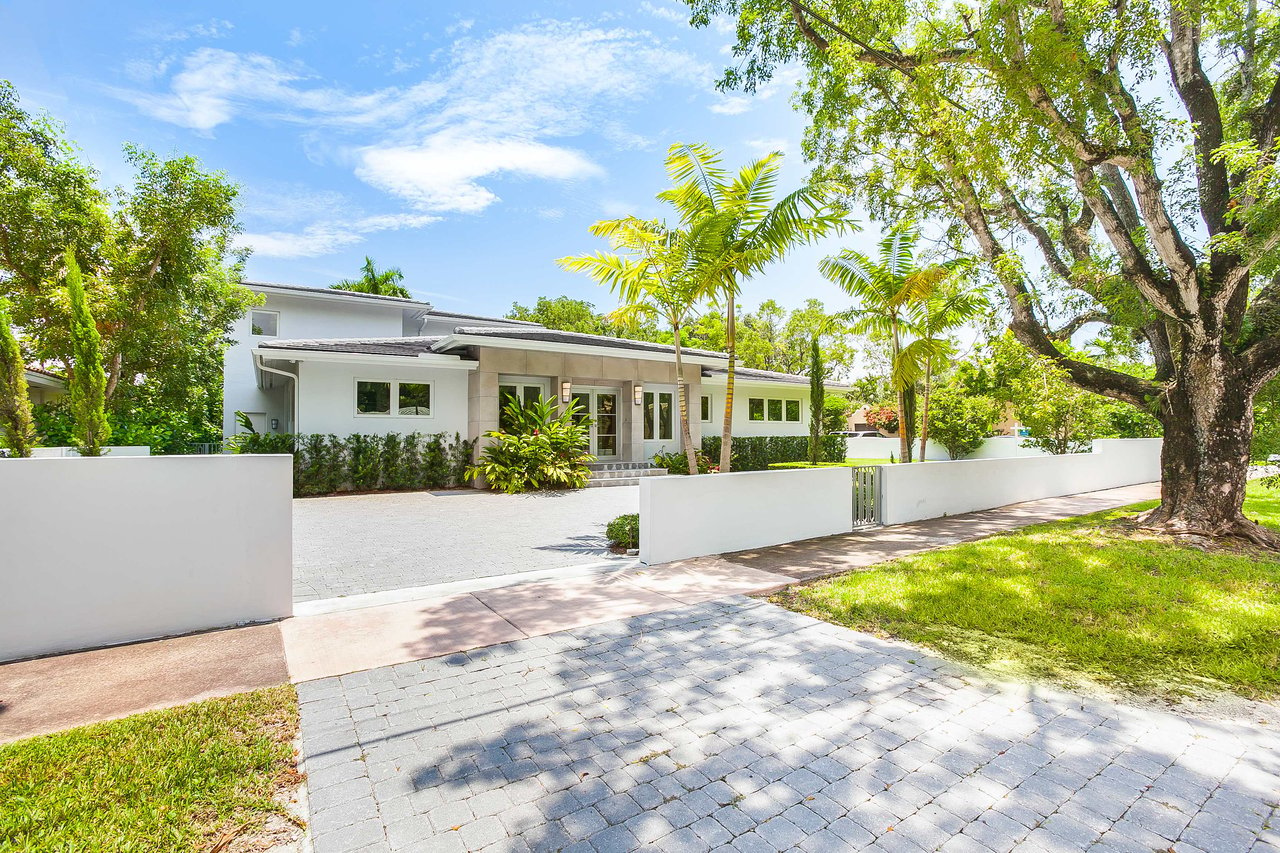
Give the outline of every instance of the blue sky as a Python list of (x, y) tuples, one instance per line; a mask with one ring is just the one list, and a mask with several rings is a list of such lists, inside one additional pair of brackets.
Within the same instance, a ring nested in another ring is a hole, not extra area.
[[(127, 180), (120, 145), (132, 141), (162, 153), (191, 153), (241, 184), (246, 242), (255, 247), (246, 272), (250, 278), (322, 286), (356, 274), (365, 254), (404, 270), (408, 288), (446, 310), (502, 314), (512, 302), (565, 293), (611, 307), (610, 295), (583, 277), (559, 271), (554, 258), (601, 248), (585, 229), (599, 218), (664, 213), (652, 196), (665, 185), (662, 157), (672, 141), (703, 141), (722, 149), (733, 166), (775, 148), (787, 153), (784, 187), (801, 182), (807, 171), (798, 151), (804, 120), (789, 107), (793, 75), (752, 97), (717, 93), (713, 85), (727, 61), (732, 36), (726, 25), (693, 31), (675, 0), (612, 4), (543, 0), (531, 3), (70, 3), (25, 1), (0, 5), (0, 74), (15, 84), (26, 108), (55, 115), (109, 184)], [(872, 225), (861, 235), (803, 250), (745, 286), (742, 302), (750, 307), (767, 297), (795, 307), (811, 296), (843, 308), (848, 300), (816, 272), (818, 258), (848, 244), (866, 248), (876, 233)]]

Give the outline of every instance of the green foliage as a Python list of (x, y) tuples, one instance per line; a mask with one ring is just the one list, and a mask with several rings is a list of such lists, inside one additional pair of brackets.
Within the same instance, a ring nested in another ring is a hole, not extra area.
[[(672, 451), (670, 452), (658, 452), (653, 458), (653, 463), (656, 467), (664, 469), (671, 475), (688, 475), (690, 471), (687, 454), (682, 451)], [(713, 467), (712, 460), (704, 453), (700, 451), (695, 454), (697, 473), (702, 474), (712, 473)]]
[(606, 527), (606, 535), (611, 545), (632, 549), (639, 547), (639, 541), (640, 519), (638, 514), (633, 513), (622, 515), (610, 521)]
[(549, 489), (575, 489), (585, 487), (591, 475), (587, 464), (595, 459), (587, 451), (589, 443), (589, 427), (578, 402), (571, 402), (559, 413), (554, 400), (546, 399), (524, 405), (515, 400), (509, 402), (503, 411), (511, 432), (493, 431), (485, 434), (491, 443), (483, 450), (479, 462), (468, 470), (468, 478), (483, 478), (488, 487), (510, 494)]
[(81, 456), (94, 457), (101, 455), (101, 448), (110, 442), (111, 430), (106, 418), (105, 407), (106, 374), (102, 366), (101, 339), (86, 300), (81, 273), (73, 252), (68, 248), (66, 255), (66, 288), (71, 314), (72, 369), (68, 384), (68, 398), (75, 425), (75, 444)]
[(258, 298), (238, 283), (246, 251), (235, 248), (237, 188), (222, 174), (206, 171), (194, 157), (163, 158), (129, 145), (124, 153), (135, 174), (129, 186), (108, 191), (98, 186), (98, 175), (79, 161), (59, 126), (48, 119), (33, 118), (20, 108), (13, 87), (0, 82), (0, 241), (0, 294), (11, 299), (14, 323), (23, 330), (31, 359), (60, 365), (70, 377), (74, 359), (71, 306), (60, 283), (66, 247), (72, 247), (82, 272), (86, 300), (100, 333), (101, 363), (106, 372), (105, 405), (116, 422), (175, 423), (202, 442), (221, 438), (222, 357), (232, 326)]
[(1251, 453), (1252, 459), (1260, 461), (1265, 460), (1271, 455), (1280, 453), (1280, 377), (1264, 385), (1255, 398), (1255, 422)]
[(406, 491), (442, 489), (465, 485), (468, 479), (466, 470), (475, 444), (456, 435), (419, 433), (376, 435), (353, 434), (343, 438), (334, 435), (310, 434), (241, 433), (227, 440), (234, 453), (292, 454), (294, 465), (294, 495), (298, 497), (333, 494), (344, 491)]
[(0, 745), (0, 848), (9, 851), (125, 851), (132, 853), (223, 850), (228, 839), (251, 837), (270, 816), (284, 824), (287, 814), (278, 797), (281, 788), (297, 782), (295, 742), (298, 730), (297, 697), (291, 684), (131, 716)]
[(18, 342), (13, 333), (8, 301), (0, 296), (0, 436), (11, 453), (18, 457), (29, 457), (36, 436), (26, 376), (26, 367)]
[(365, 256), (361, 278), (354, 280), (342, 280), (330, 286), (331, 289), (410, 299), (412, 296), (411, 292), (400, 284), (405, 275), (399, 268), (394, 267), (381, 271), (377, 270), (376, 265), (371, 257)]
[(505, 316), (510, 319), (539, 323), (551, 329), (613, 337), (622, 337), (639, 340), (669, 342), (669, 335), (663, 335), (655, 323), (634, 321), (629, 323), (614, 322), (608, 315), (596, 311), (593, 303), (561, 295), (553, 298), (539, 295), (534, 306), (528, 307), (515, 302)]
[(929, 436), (947, 449), (951, 459), (963, 459), (979, 449), (987, 437), (991, 436), (1000, 418), (1002, 406), (999, 402), (989, 397), (968, 394), (962, 388), (953, 385), (936, 388), (932, 396), (929, 417)]
[[(1280, 696), (1280, 601), (1275, 594), (1280, 562), (1274, 552), (1207, 549), (1181, 543), (1178, 538), (1134, 534), (1134, 513), (1154, 505), (1145, 504), (1048, 524), (911, 556), (807, 586), (774, 599), (786, 606), (838, 624), (927, 645), (953, 658), (989, 669), (1002, 678), (1048, 679), (1073, 685), (1103, 685), (1169, 697), (1225, 688), (1255, 698)], [(1280, 525), (1280, 499), (1250, 483), (1244, 507), (1246, 515), (1267, 525)]]
[[(766, 470), (774, 462), (807, 462), (809, 455), (809, 436), (752, 436), (748, 437), (735, 437), (733, 445), (733, 470), (745, 471)], [(841, 436), (823, 436), (820, 440), (822, 462), (842, 462), (845, 454), (845, 438)], [(702, 452), (712, 459), (718, 458), (721, 450), (721, 439), (717, 436), (704, 436), (702, 440)]]
[(809, 396), (810, 410), (808, 461), (815, 465), (820, 461), (821, 455), (820, 441), (822, 430), (824, 408), (825, 410), (824, 383), (826, 372), (818, 339), (816, 336), (811, 340), (809, 372), (810, 392)]
[(852, 405), (846, 396), (831, 394), (824, 397), (821, 415), (823, 432), (828, 434), (848, 429), (848, 416), (852, 409)]
[[(192, 452), (193, 445), (221, 442), (221, 424), (211, 425), (202, 412), (193, 413), (151, 402), (149, 396), (140, 391), (127, 396), (128, 406), (121, 400), (106, 413), (113, 444), (122, 446), (137, 445), (150, 447), (152, 455), (186, 454)], [(50, 446), (67, 446), (75, 443), (75, 421), (68, 399), (64, 398), (33, 406), (37, 432), (43, 445)]]

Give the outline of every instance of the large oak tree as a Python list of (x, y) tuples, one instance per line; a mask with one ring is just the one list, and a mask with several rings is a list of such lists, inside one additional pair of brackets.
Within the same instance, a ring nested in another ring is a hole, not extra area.
[[(737, 64), (721, 84), (751, 90), (769, 80), (779, 67), (800, 64), (807, 72), (797, 103), (812, 116), (805, 149), (823, 176), (842, 179), (876, 214), (912, 213), (951, 223), (951, 235), (981, 256), (1005, 297), (1011, 329), (1022, 344), (1057, 363), (1078, 386), (1152, 412), (1164, 426), (1163, 500), (1146, 521), (1168, 531), (1242, 536), (1275, 546), (1277, 539), (1242, 516), (1255, 393), (1280, 370), (1280, 188), (1275, 164), (1280, 113), (1280, 31), (1274, 11), (1253, 1), (1113, 0), (960, 3), (901, 0), (689, 0), (695, 26), (719, 14), (737, 17)], [(1108, 324), (1143, 341), (1155, 365), (1153, 379), (1079, 361), (1058, 345), (1090, 322)]]

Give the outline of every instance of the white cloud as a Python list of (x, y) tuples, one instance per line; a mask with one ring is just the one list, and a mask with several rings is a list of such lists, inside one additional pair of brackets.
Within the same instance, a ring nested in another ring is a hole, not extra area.
[(580, 152), (527, 140), (470, 138), (450, 130), (432, 136), (420, 146), (372, 147), (364, 151), (356, 175), (367, 183), (408, 200), (424, 210), (479, 212), (498, 198), (494, 193), (477, 183), (478, 179), (502, 174), (560, 180), (592, 177), (603, 171)]
[(739, 115), (752, 109), (757, 103), (771, 99), (780, 93), (790, 93), (802, 76), (802, 69), (795, 64), (778, 68), (770, 80), (757, 88), (753, 95), (717, 93), (717, 100), (708, 107), (713, 112), (725, 115)]
[(295, 27), (290, 30), (286, 43), (288, 47), (297, 47), (303, 45), (309, 36), (299, 27)]
[(422, 214), (390, 214), (363, 217), (350, 221), (339, 222), (331, 221), (314, 223), (299, 231), (280, 230), (245, 233), (238, 236), (236, 241), (238, 245), (250, 247), (259, 256), (291, 259), (326, 255), (362, 241), (367, 234), (383, 231), (423, 227), (439, 220), (438, 217)]
[(154, 118), (208, 134), (221, 125), (242, 118), (305, 124), (308, 134), (325, 133), (327, 150), (341, 149), (362, 181), (409, 202), (419, 213), (476, 212), (499, 200), (492, 181), (513, 177), (563, 181), (599, 177), (604, 169), (567, 140), (591, 132), (622, 148), (650, 147), (652, 142), (627, 130), (620, 118), (628, 104), (647, 97), (665, 83), (701, 87), (712, 72), (707, 65), (646, 32), (594, 26), (580, 21), (541, 21), (479, 38), (465, 35), (443, 52), (438, 72), (414, 85), (355, 93), (320, 81), (306, 67), (258, 54), (241, 54), (205, 47), (186, 55), (164, 92), (112, 91)]
[(728, 95), (722, 97), (708, 108), (713, 112), (724, 115), (737, 115), (749, 111), (754, 105), (753, 98), (745, 95)]
[(461, 19), (445, 28), (445, 33), (449, 35), (453, 35), (466, 32), (472, 29), (475, 23), (475, 19)]
[(161, 41), (178, 42), (194, 39), (215, 39), (228, 37), (234, 28), (233, 23), (224, 19), (213, 18), (205, 22), (174, 29), (153, 28), (143, 34), (146, 37)]
[(777, 151), (787, 154), (792, 147), (790, 142), (784, 138), (759, 138), (746, 141), (747, 146), (761, 154)]
[(688, 25), (689, 15), (684, 7), (666, 4), (658, 5), (645, 0), (639, 5), (641, 10), (655, 17), (680, 25)]

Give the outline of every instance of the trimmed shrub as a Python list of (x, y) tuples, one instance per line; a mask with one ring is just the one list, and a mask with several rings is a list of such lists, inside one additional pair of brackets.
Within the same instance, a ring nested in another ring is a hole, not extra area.
[[(799, 462), (808, 460), (809, 436), (760, 436), (744, 437), (734, 436), (732, 451), (732, 471), (767, 470), (771, 464), (778, 462)], [(841, 436), (824, 436), (820, 438), (821, 462), (842, 462), (845, 457), (845, 438)], [(721, 440), (719, 436), (705, 436), (702, 443), (702, 452), (712, 459), (719, 459)]]
[(606, 534), (611, 545), (633, 549), (639, 547), (639, 515), (634, 513), (620, 516), (609, 522), (606, 528)]
[(589, 443), (589, 429), (580, 405), (573, 401), (561, 413), (552, 399), (546, 399), (533, 403), (510, 402), (503, 412), (512, 432), (492, 431), (485, 434), (493, 442), (485, 448), (478, 463), (466, 471), (469, 477), (482, 477), (488, 487), (510, 494), (541, 490), (585, 488), (590, 476), (587, 464), (595, 459), (587, 451)]
[[(659, 468), (666, 469), (669, 474), (676, 475), (689, 475), (689, 471), (687, 455), (682, 451), (674, 451), (667, 453), (657, 453), (653, 458), (653, 463)], [(712, 463), (710, 458), (700, 451), (695, 454), (699, 474), (706, 474), (712, 471)]]
[(380, 435), (353, 434), (343, 439), (335, 435), (241, 434), (228, 439), (227, 444), (235, 453), (288, 453), (294, 456), (294, 497), (332, 494), (344, 491), (424, 490), (466, 485), (466, 468), (475, 444), (457, 435), (412, 433)]

